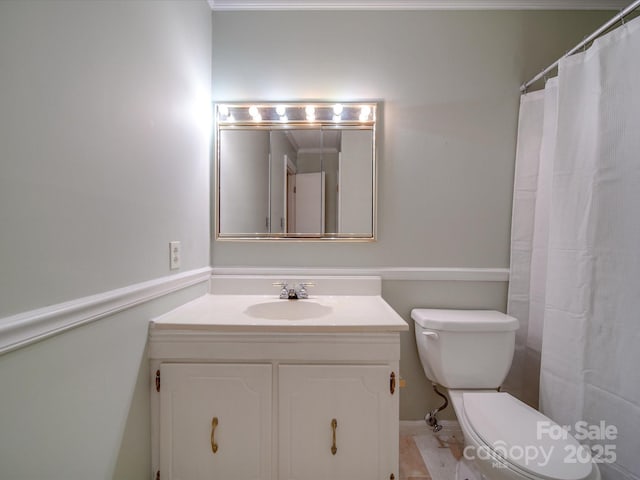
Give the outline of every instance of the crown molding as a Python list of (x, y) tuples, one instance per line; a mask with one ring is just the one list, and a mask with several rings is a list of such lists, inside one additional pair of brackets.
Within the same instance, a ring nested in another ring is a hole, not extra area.
[(618, 10), (627, 6), (630, 0), (482, 0), (208, 0), (211, 9), (215, 11), (272, 10)]

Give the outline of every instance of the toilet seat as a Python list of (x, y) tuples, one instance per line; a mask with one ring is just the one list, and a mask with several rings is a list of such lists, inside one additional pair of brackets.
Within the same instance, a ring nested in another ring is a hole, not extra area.
[[(587, 456), (589, 450), (580, 445), (574, 437), (569, 434), (564, 438), (557, 438), (549, 433), (549, 428), (558, 426), (547, 417), (507, 393), (491, 392), (462, 392), (462, 413), (465, 418), (465, 422), (480, 444), (486, 448), (486, 452), (495, 460), (501, 462), (505, 466), (527, 478), (551, 480), (585, 480), (591, 475), (593, 467), (592, 461), (571, 463), (567, 460), (576, 458), (575, 454), (578, 449)], [(523, 456), (528, 451), (528, 457)]]

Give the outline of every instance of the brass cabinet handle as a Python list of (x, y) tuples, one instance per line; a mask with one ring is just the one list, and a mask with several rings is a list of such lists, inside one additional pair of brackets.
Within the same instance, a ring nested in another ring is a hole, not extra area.
[(218, 450), (218, 445), (215, 441), (215, 432), (216, 428), (218, 425), (218, 417), (213, 417), (211, 424), (211, 435), (210, 439), (212, 452), (215, 454)]
[(336, 435), (337, 421), (334, 417), (331, 422), (332, 432), (332, 442), (331, 453), (335, 456), (337, 452), (336, 439)]

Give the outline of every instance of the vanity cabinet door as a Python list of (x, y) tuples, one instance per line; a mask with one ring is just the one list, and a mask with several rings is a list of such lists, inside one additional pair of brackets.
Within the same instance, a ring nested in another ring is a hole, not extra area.
[(397, 432), (394, 428), (398, 413), (398, 395), (390, 392), (390, 370), (388, 366), (365, 365), (361, 366), (287, 365), (279, 367), (279, 480), (320, 480), (339, 479), (360, 480), (389, 479), (391, 473), (397, 474)]
[(272, 365), (216, 364), (163, 364), (161, 368), (160, 413), (160, 471), (163, 479), (184, 480), (212, 479), (229, 480), (265, 480), (271, 477)]

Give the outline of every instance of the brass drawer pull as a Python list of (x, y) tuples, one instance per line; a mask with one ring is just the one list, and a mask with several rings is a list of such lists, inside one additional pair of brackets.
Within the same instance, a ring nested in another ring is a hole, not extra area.
[(332, 443), (331, 452), (334, 456), (337, 453), (336, 438), (337, 421), (334, 417), (331, 422), (332, 432)]
[(211, 446), (212, 452), (215, 454), (218, 450), (218, 445), (215, 441), (215, 432), (216, 428), (218, 425), (218, 417), (213, 417), (211, 424), (211, 438), (210, 436)]

